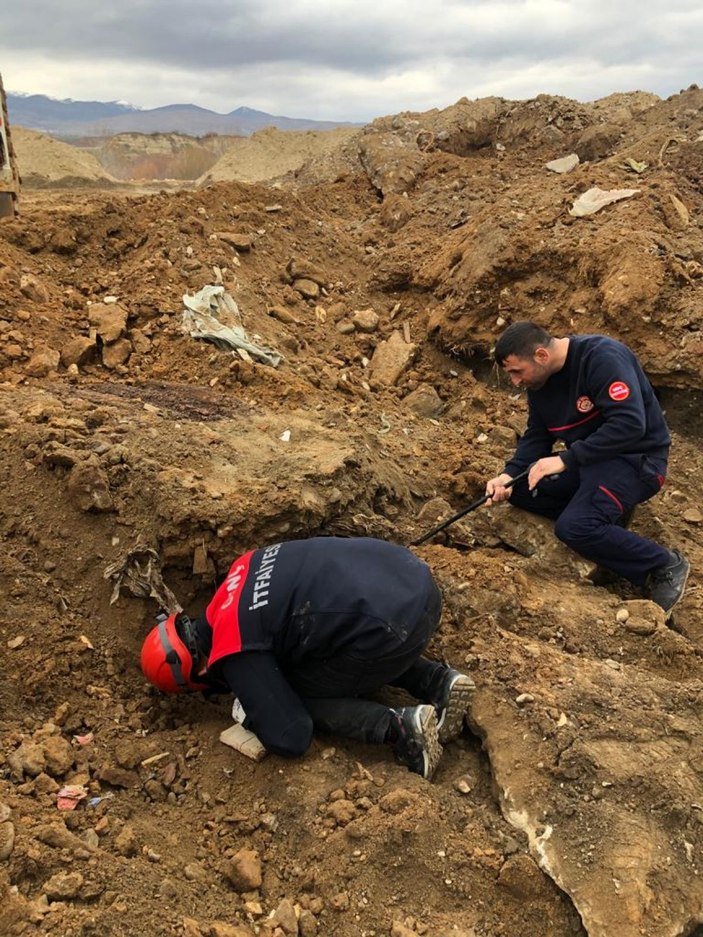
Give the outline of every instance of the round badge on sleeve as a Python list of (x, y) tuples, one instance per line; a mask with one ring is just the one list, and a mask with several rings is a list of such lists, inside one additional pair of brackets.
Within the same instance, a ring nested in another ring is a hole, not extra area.
[(622, 401), (627, 399), (631, 393), (628, 385), (622, 381), (616, 381), (611, 384), (608, 390), (609, 396), (615, 401)]
[(577, 410), (582, 413), (587, 413), (593, 409), (594, 405), (590, 398), (584, 395), (578, 398), (576, 404)]

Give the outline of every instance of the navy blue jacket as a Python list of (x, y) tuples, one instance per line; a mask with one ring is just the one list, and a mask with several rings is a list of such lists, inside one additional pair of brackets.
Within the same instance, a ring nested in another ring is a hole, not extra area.
[(328, 537), (286, 542), (249, 552), (238, 558), (197, 624), (201, 647), (209, 653), (207, 679), (215, 686), (226, 685), (238, 697), (247, 715), (246, 726), (254, 731), (268, 750), (287, 757), (302, 754), (310, 743), (313, 725), (303, 703), (286, 677), (309, 660), (325, 660), (345, 653), (369, 662), (388, 655), (403, 647), (424, 612), (434, 586), (429, 567), (404, 547), (371, 538), (342, 538)]
[(671, 439), (665, 419), (651, 385), (634, 353), (623, 343), (602, 335), (570, 336), (567, 356), (563, 367), (549, 378), (541, 389), (528, 392), (529, 414), (527, 428), (520, 440), (515, 454), (503, 471), (513, 478), (538, 459), (551, 454), (555, 442), (562, 440), (568, 448), (559, 454), (568, 469), (590, 465), (625, 454), (645, 454), (666, 462)]
[(206, 616), (213, 633), (209, 667), (228, 655), (251, 650), (272, 650), (281, 664), (292, 667), (307, 657), (328, 658), (338, 653), (351, 651), (358, 657), (371, 660), (388, 654), (404, 643), (409, 632), (422, 615), (433, 582), (428, 566), (405, 548), (373, 538), (342, 538), (328, 537), (284, 542), (248, 553), (237, 559), (207, 608)]

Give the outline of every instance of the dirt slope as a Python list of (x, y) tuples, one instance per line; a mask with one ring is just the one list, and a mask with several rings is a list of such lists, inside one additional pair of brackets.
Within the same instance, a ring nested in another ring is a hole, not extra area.
[[(193, 191), (154, 194), (48, 191), (25, 194), (20, 219), (0, 226), (0, 440), (3, 609), (0, 613), (0, 897), (0, 933), (250, 937), (255, 934), (481, 937), (533, 933), (553, 937), (657, 937), (702, 933), (703, 763), (701, 392), (703, 93), (694, 88), (665, 102), (640, 92), (586, 105), (545, 95), (531, 102), (463, 101), (445, 110), (381, 118), (326, 156), (318, 153), (283, 187), (221, 181)], [(419, 549), (442, 585), (446, 610), (431, 652), (471, 672), (479, 685), (466, 733), (448, 748), (432, 785), (393, 764), (387, 752), (320, 736), (303, 760), (249, 762), (219, 744), (218, 733), (230, 723), (228, 700), (162, 699), (145, 686), (137, 654), (160, 603), (124, 591), (113, 605), (106, 569), (134, 549), (154, 549), (166, 583), (188, 610), (199, 610), (237, 552), (278, 539), (321, 534), (370, 535), (406, 543), (473, 498), (512, 450), (525, 421), (525, 402), (496, 380), (487, 351), (504, 324), (527, 315), (556, 331), (604, 331), (629, 342), (643, 358), (662, 396), (675, 440), (667, 487), (634, 518), (637, 530), (688, 553), (694, 571), (672, 628), (625, 584), (596, 589), (587, 577), (590, 567), (557, 543), (548, 525), (506, 506), (473, 514), (442, 541)], [(249, 339), (284, 355), (278, 369), (196, 340), (182, 331), (182, 295), (217, 281), (237, 302)], [(583, 218), (568, 213), (578, 195), (595, 186), (639, 189), (636, 195)], [(57, 809), (57, 793), (64, 784), (82, 784), (88, 795), (72, 812)], [(550, 173), (544, 163), (576, 151), (582, 160), (568, 175)], [(269, 177), (284, 174), (283, 157), (268, 164)]]
[(141, 134), (137, 133), (124, 133), (110, 137), (84, 141), (81, 145), (91, 150), (105, 170), (118, 179), (139, 181), (161, 179), (191, 180), (197, 178), (216, 163), (232, 144), (233, 137), (212, 135), (198, 138), (172, 133)]
[[(250, 137), (234, 140), (215, 165), (202, 175), (198, 182), (202, 184), (230, 180), (253, 183), (271, 180), (299, 170), (309, 160), (314, 158), (323, 164), (348, 142), (356, 139), (359, 134), (358, 128), (340, 128), (330, 131), (283, 132), (271, 127), (257, 132)], [(334, 178), (331, 176), (318, 174), (317, 178)]]
[(18, 165), (23, 184), (32, 187), (59, 186), (73, 187), (83, 185), (112, 186), (117, 182), (101, 165), (94, 155), (71, 145), (54, 139), (50, 136), (20, 127), (15, 127), (12, 131), (14, 145), (16, 150)]

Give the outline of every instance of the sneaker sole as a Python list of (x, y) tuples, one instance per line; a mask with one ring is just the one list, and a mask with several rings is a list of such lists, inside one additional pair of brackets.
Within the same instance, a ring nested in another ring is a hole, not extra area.
[(665, 620), (668, 620), (677, 604), (680, 602), (684, 595), (690, 572), (690, 563), (687, 559), (687, 564), (684, 578), (678, 596), (672, 605), (667, 609), (665, 609)]
[(419, 707), (418, 718), (425, 744), (424, 758), (425, 766), (423, 777), (428, 780), (432, 778), (439, 764), (443, 751), (439, 737), (436, 712), (432, 705), (424, 705)]
[(451, 688), (449, 698), (445, 707), (442, 720), (438, 725), (439, 741), (443, 744), (456, 738), (461, 734), (464, 724), (464, 719), (469, 707), (475, 689), (475, 685), (472, 679), (465, 674), (456, 679)]

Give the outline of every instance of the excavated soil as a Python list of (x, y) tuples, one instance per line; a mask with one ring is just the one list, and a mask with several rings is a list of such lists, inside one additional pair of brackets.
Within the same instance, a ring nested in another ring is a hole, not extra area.
[[(703, 697), (701, 401), (703, 385), (703, 93), (694, 87), (666, 101), (639, 92), (585, 105), (562, 98), (463, 100), (443, 111), (385, 117), (318, 153), (274, 187), (223, 180), (183, 191), (95, 190), (106, 180), (77, 160), (62, 172), (80, 187), (24, 192), (21, 217), (0, 225), (0, 530), (2, 534), (0, 637), (0, 933), (180, 937), (275, 935), (490, 937), (526, 934), (548, 937), (671, 937), (703, 933)], [(507, 506), (479, 510), (419, 551), (444, 589), (445, 614), (430, 651), (472, 674), (478, 686), (465, 733), (448, 748), (432, 784), (394, 764), (386, 750), (319, 736), (302, 759), (249, 761), (217, 740), (230, 721), (228, 699), (163, 698), (146, 686), (137, 663), (140, 645), (161, 604), (147, 589), (117, 590), (109, 569), (140, 553), (189, 612), (199, 610), (238, 552), (281, 539), (317, 535), (371, 535), (406, 544), (476, 497), (513, 448), (527, 408), (490, 366), (490, 345), (507, 322), (532, 317), (558, 333), (600, 331), (625, 340), (638, 352), (659, 392), (674, 435), (670, 475), (663, 493), (635, 514), (634, 529), (687, 553), (693, 566), (687, 593), (669, 624), (625, 583), (594, 587), (589, 566), (556, 542), (549, 525)], [(278, 368), (191, 337), (182, 328), (182, 295), (220, 282), (237, 304), (249, 339), (284, 356)], [(639, 191), (584, 218), (568, 212), (578, 195), (592, 187)], [(544, 163), (575, 152), (582, 160), (568, 175), (549, 172)], [(87, 794), (73, 810), (61, 810), (66, 785), (77, 785)], [(22, 173), (41, 175), (25, 156)]]

